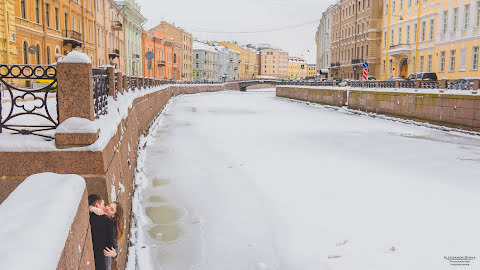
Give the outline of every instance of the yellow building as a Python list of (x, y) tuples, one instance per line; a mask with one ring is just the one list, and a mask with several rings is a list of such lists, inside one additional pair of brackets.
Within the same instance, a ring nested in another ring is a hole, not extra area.
[(17, 58), (16, 35), (15, 19), (14, 12), (15, 0), (5, 0), (0, 3), (0, 13), (3, 18), (0, 22), (0, 63), (17, 63)]
[(308, 66), (306, 62), (302, 58), (296, 57), (289, 57), (288, 64), (288, 79), (293, 80), (302, 80), (306, 78), (308, 71)]
[(308, 64), (307, 77), (311, 78), (315, 77), (315, 75), (317, 72), (317, 68), (316, 64)]
[(59, 56), (63, 55), (77, 47), (81, 47), (82, 51), (89, 55), (91, 59), (95, 59), (95, 30), (94, 0), (79, 1), (57, 0), (48, 1), (32, 0), (15, 0), (16, 45), (19, 55), (17, 62), (25, 64), (49, 64), (54, 63)]
[(240, 53), (240, 79), (243, 80), (254, 79), (259, 73), (259, 68), (260, 56), (256, 50), (239, 45), (235, 43), (219, 42), (218, 45), (220, 46), (224, 46)]
[(407, 78), (409, 74), (417, 72), (436, 72), (438, 79), (446, 78), (453, 79), (464, 77), (480, 77), (480, 73), (478, 67), (479, 63), (480, 19), (480, 2), (471, 0), (460, 2), (452, 2), (436, 0), (432, 1), (416, 0), (389, 0), (383, 10), (384, 18), (382, 22), (381, 80), (391, 77), (398, 77)]

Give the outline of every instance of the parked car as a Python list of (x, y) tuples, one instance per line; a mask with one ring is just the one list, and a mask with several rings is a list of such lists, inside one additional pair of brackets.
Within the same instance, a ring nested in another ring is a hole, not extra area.
[(335, 82), (339, 83), (343, 80), (341, 78), (335, 77), (331, 77), (327, 79), (327, 82), (337, 81)]
[(437, 77), (436, 73), (426, 72), (422, 72), (418, 73), (413, 73), (406, 79), (409, 80), (422, 80), (433, 81), (437, 81)]
[(368, 75), (367, 80), (372, 81), (376, 81), (377, 79), (377, 78), (373, 76), (369, 76)]
[(448, 85), (448, 89), (463, 90), (469, 90), (473, 89), (473, 83), (474, 79), (479, 79), (477, 78), (462, 78), (454, 81)]
[(339, 83), (338, 86), (347, 86), (349, 82), (353, 81), (353, 79), (345, 79)]

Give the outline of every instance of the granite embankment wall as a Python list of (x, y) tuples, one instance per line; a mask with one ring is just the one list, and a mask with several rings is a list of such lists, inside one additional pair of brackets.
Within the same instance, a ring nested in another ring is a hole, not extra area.
[(465, 94), (451, 93), (448, 91), (433, 90), (413, 92), (366, 90), (348, 90), (344, 88), (336, 89), (317, 89), (309, 87), (305, 88), (293, 86), (286, 87), (280, 86), (276, 88), (276, 96), (317, 103), (338, 106), (343, 106), (347, 105), (349, 109), (358, 110), (410, 119), (421, 121), (468, 130), (480, 131), (480, 95), (474, 94), (470, 91), (465, 91)]
[[(0, 199), (0, 204), (27, 176), (41, 172), (52, 172), (60, 174), (76, 174), (82, 176), (86, 181), (88, 194), (98, 194), (109, 200), (117, 200), (124, 206), (126, 214), (127, 233), (130, 232), (131, 213), (134, 188), (134, 177), (137, 157), (138, 139), (143, 133), (147, 131), (153, 120), (157, 117), (171, 97), (182, 94), (189, 94), (227, 90), (239, 90), (239, 84), (233, 82), (217, 85), (185, 85), (171, 86), (165, 89), (145, 95), (134, 100), (126, 118), (118, 125), (116, 133), (109, 141), (105, 148), (100, 151), (83, 151), (72, 149), (57, 149), (57, 151), (35, 152), (0, 152)], [(120, 254), (114, 263), (113, 269), (124, 269), (127, 257), (127, 241), (130, 237), (127, 235), (119, 245)], [(86, 232), (90, 223), (84, 221), (85, 217), (81, 214), (81, 220), (73, 224), (71, 230)], [(78, 208), (87, 211), (87, 203), (85, 198)], [(70, 260), (81, 259), (77, 257)], [(70, 254), (69, 250), (64, 253)]]

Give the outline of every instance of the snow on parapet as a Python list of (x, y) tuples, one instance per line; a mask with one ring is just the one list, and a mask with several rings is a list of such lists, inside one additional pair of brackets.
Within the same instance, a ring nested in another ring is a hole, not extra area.
[(95, 133), (100, 129), (95, 125), (94, 121), (84, 118), (72, 117), (67, 119), (58, 126), (56, 130), (56, 133)]
[(73, 50), (74, 51), (69, 52), (66, 56), (61, 57), (58, 61), (58, 63), (85, 63), (89, 64), (92, 62), (91, 61), (90, 57), (86, 54), (82, 52)]
[(8, 197), (0, 206), (0, 269), (28, 269), (47, 270), (56, 269), (69, 234), (70, 228), (75, 217), (86, 186), (84, 179), (77, 175), (62, 175), (51, 173), (41, 173), (26, 178)]

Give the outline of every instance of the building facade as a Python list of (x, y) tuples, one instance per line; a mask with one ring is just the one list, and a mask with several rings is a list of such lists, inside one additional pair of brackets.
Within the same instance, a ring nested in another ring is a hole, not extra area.
[(120, 8), (125, 16), (125, 23), (124, 27), (125, 35), (125, 58), (126, 64), (125, 71), (127, 75), (132, 76), (141, 76), (143, 73), (143, 68), (142, 61), (143, 57), (142, 48), (143, 50), (142, 41), (142, 36), (143, 32), (142, 27), (145, 22), (146, 22), (146, 18), (140, 13), (140, 8), (139, 4), (134, 1), (136, 0), (128, 0), (124, 1), (116, 1), (116, 3)]
[(180, 80), (181, 76), (182, 52), (182, 45), (169, 39), (166, 39), (162, 32), (158, 30), (143, 31), (143, 51), (144, 53), (142, 57), (143, 61), (143, 76), (164, 80)]
[(0, 21), (0, 63), (18, 63), (18, 54), (16, 40), (16, 35), (15, 12), (15, 0), (9, 0), (0, 2), (0, 10), (4, 17), (4, 19)]
[(344, 78), (361, 79), (363, 70), (362, 65), (366, 61), (369, 66), (369, 76), (380, 77), (380, 56), (379, 54), (381, 41), (382, 13), (383, 2), (380, 0), (363, 0), (359, 1), (353, 0), (341, 0), (332, 10), (332, 16), (331, 53), (330, 76)]
[(219, 79), (218, 71), (217, 66), (217, 56), (218, 52), (214, 47), (202, 42), (194, 41), (193, 46), (194, 55), (193, 76), (193, 81), (218, 81)]
[(230, 67), (229, 76), (228, 80), (240, 80), (240, 70), (241, 60), (240, 53), (236, 51), (229, 49), (230, 63)]
[(307, 70), (308, 70), (306, 61), (304, 59), (297, 57), (289, 57), (288, 66), (288, 79), (293, 80), (302, 80), (306, 78), (307, 74)]
[(170, 39), (176, 42), (181, 44), (182, 50), (182, 57), (181, 76), (180, 80), (188, 81), (192, 81), (193, 69), (193, 36), (189, 33), (182, 29), (166, 22), (167, 21), (163, 21), (158, 25), (151, 30), (158, 30), (164, 35), (166, 39)]
[(279, 50), (271, 49), (265, 49), (261, 50), (259, 54), (260, 58), (259, 71), (259, 75), (265, 76), (269, 76), (274, 77), (280, 79), (288, 79), (288, 53)]
[(52, 64), (61, 56), (74, 49), (80, 49), (89, 56), (92, 60), (96, 58), (95, 41), (95, 12), (94, 1), (79, 1), (57, 0), (53, 1), (25, 0), (16, 0), (14, 13), (15, 23), (15, 33), (14, 37), (18, 53), (17, 62), (24, 64)]
[(240, 80), (245, 80), (254, 79), (258, 75), (259, 69), (259, 55), (255, 49), (249, 48), (240, 45), (235, 42), (231, 43), (225, 42), (219, 42), (218, 44), (238, 52), (240, 55)]
[(214, 46), (214, 47), (217, 52), (217, 71), (218, 79), (221, 81), (225, 81), (230, 80), (230, 55), (229, 51), (231, 50), (226, 47), (222, 46)]
[(480, 19), (480, 1), (460, 1), (456, 2), (442, 1), (412, 1), (390, 2), (384, 9), (382, 49), (382, 63), (381, 78), (398, 77), (407, 78), (409, 74), (417, 72), (436, 72), (438, 78), (453, 79), (464, 77), (480, 77), (480, 73), (478, 67), (479, 63)]
[(332, 12), (336, 7), (336, 5), (331, 5), (326, 11), (322, 13), (322, 17), (319, 24), (315, 37), (316, 47), (316, 58), (317, 74), (323, 74), (328, 77), (328, 71), (330, 67), (331, 62), (330, 49), (331, 40), (332, 18)]
[(314, 78), (317, 73), (317, 68), (316, 64), (308, 64), (307, 67), (307, 75), (306, 77), (311, 79)]

